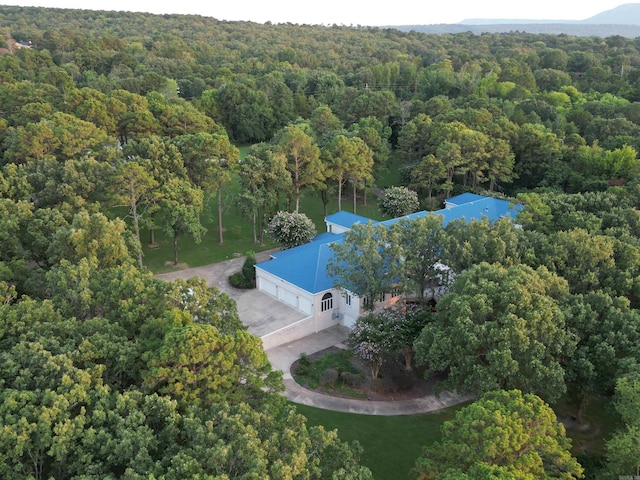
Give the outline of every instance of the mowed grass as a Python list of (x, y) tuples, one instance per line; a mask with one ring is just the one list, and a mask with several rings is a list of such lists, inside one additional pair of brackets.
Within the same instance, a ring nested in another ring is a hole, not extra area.
[[(376, 480), (385, 480), (408, 479), (410, 472), (425, 446), (441, 439), (441, 425), (446, 421), (454, 419), (456, 412), (471, 402), (468, 402), (433, 413), (407, 416), (393, 416), (389, 417), (351, 414), (324, 410), (296, 404), (298, 411), (306, 417), (310, 425), (321, 425), (330, 430), (337, 429), (341, 440), (349, 442), (357, 440), (363, 448), (361, 463), (371, 469)], [(619, 418), (612, 412), (607, 399), (602, 397), (592, 397), (584, 413), (584, 425), (567, 425), (567, 435), (572, 441), (572, 452), (579, 460), (585, 468), (589, 479), (596, 472), (605, 453), (605, 444), (615, 430), (620, 427)], [(576, 406), (572, 399), (565, 396), (553, 407), (559, 419), (571, 418), (576, 412)]]
[[(275, 248), (276, 244), (265, 236), (263, 245), (256, 245), (253, 240), (253, 228), (252, 223), (240, 215), (234, 202), (240, 191), (239, 179), (237, 175), (223, 191), (223, 232), (224, 242), (220, 245), (217, 216), (218, 202), (215, 194), (207, 201), (204, 211), (201, 215), (201, 223), (207, 230), (198, 244), (190, 236), (185, 235), (178, 237), (179, 265), (173, 266), (173, 239), (158, 229), (155, 233), (156, 247), (149, 248), (149, 232), (143, 229), (141, 233), (145, 266), (154, 273), (160, 273), (218, 262), (244, 255), (248, 251), (258, 252)], [(326, 232), (324, 207), (319, 192), (303, 192), (300, 201), (300, 212), (304, 213), (315, 223), (318, 233)], [(376, 186), (385, 187), (399, 184), (401, 161), (392, 156), (386, 167), (378, 170), (375, 182)], [(373, 193), (369, 190), (365, 205), (363, 195), (360, 191), (355, 213), (373, 220), (383, 220), (387, 218), (381, 214), (377, 206), (377, 200)], [(353, 213), (353, 199), (350, 195), (351, 190), (347, 184), (343, 192), (342, 210)], [(338, 212), (337, 193), (327, 206), (328, 214)], [(240, 147), (240, 157), (245, 158), (250, 147)], [(287, 209), (283, 202), (280, 209)]]
[(565, 395), (553, 408), (559, 419), (564, 421), (566, 428), (567, 436), (572, 439), (572, 451), (574, 455), (604, 456), (606, 452), (606, 441), (610, 439), (614, 432), (622, 426), (621, 420), (614, 410), (609, 398), (598, 396), (591, 396), (583, 413), (583, 424), (578, 424), (575, 419), (578, 409), (577, 401), (569, 395)]
[(321, 425), (330, 430), (337, 429), (341, 440), (350, 442), (357, 440), (363, 448), (361, 463), (371, 469), (376, 480), (401, 480), (409, 478), (409, 474), (424, 447), (441, 438), (440, 428), (443, 422), (455, 418), (455, 412), (467, 404), (463, 404), (434, 413), (406, 416), (377, 416), (352, 414), (323, 410), (302, 405), (296, 405), (298, 412), (306, 416), (309, 425)]
[[(223, 244), (219, 244), (219, 235), (217, 215), (218, 204), (216, 195), (208, 200), (205, 210), (201, 215), (201, 222), (207, 230), (200, 243), (196, 243), (190, 235), (183, 235), (178, 238), (179, 263), (177, 267), (173, 266), (173, 239), (158, 229), (155, 233), (156, 248), (149, 248), (149, 233), (144, 229), (141, 233), (145, 266), (154, 273), (158, 273), (219, 262), (243, 255), (248, 251), (261, 252), (278, 246), (265, 235), (263, 245), (256, 245), (253, 240), (253, 224), (239, 214), (234, 202), (240, 191), (239, 178), (236, 176), (223, 192)], [(314, 223), (319, 234), (326, 231), (324, 209), (320, 196), (317, 192), (304, 192), (300, 200), (300, 212), (306, 214)], [(379, 211), (375, 196), (369, 191), (366, 205), (360, 192), (355, 212), (360, 215), (375, 220), (387, 219)], [(353, 199), (347, 194), (351, 192), (344, 192), (341, 210), (353, 212)], [(338, 212), (337, 198), (332, 198), (327, 207), (328, 214)], [(279, 208), (286, 209), (283, 203)]]

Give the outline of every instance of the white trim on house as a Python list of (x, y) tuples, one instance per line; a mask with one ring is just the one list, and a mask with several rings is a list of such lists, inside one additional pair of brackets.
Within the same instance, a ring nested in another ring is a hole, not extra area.
[[(325, 268), (331, 255), (330, 244), (342, 240), (342, 234), (348, 231), (355, 224), (366, 223), (371, 220), (346, 212), (338, 212), (325, 218), (328, 233), (320, 234), (310, 243), (272, 256), (272, 260), (256, 265), (256, 281), (258, 289), (312, 318), (313, 319), (300, 324), (300, 330), (309, 329), (312, 323), (315, 332), (337, 324), (351, 328), (362, 311), (365, 299), (331, 287), (332, 283), (328, 277)], [(506, 201), (468, 193), (447, 199), (446, 208), (435, 212), (417, 212), (402, 218), (412, 219), (431, 214), (444, 216), (443, 225), (452, 220), (464, 220), (469, 221), (486, 217), (494, 221), (505, 217), (513, 219), (522, 207), (513, 205)], [(437, 298), (444, 293), (452, 277), (446, 266), (438, 265), (440, 272), (439, 281), (424, 292), (427, 296)], [(387, 294), (384, 299), (374, 299), (377, 307), (385, 307), (393, 305), (400, 297)], [(388, 226), (401, 219), (392, 219), (377, 224)], [(313, 294), (302, 287), (314, 290), (321, 290)], [(331, 294), (331, 302), (326, 297), (323, 304), (323, 296)]]

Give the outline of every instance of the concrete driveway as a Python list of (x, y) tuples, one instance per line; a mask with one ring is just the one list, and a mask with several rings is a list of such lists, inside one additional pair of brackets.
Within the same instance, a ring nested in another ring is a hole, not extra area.
[[(282, 370), (286, 397), (293, 402), (330, 410), (371, 415), (406, 415), (433, 411), (470, 400), (471, 396), (464, 396), (443, 392), (439, 397), (431, 396), (407, 401), (385, 402), (350, 399), (328, 396), (304, 388), (297, 384), (290, 373), (290, 366), (304, 353), (308, 355), (332, 346), (344, 348), (348, 330), (340, 326), (335, 326), (292, 342), (280, 343), (265, 350), (275, 370)], [(245, 257), (241, 257), (219, 263), (173, 272), (156, 275), (157, 278), (172, 281), (180, 278), (187, 279), (197, 276), (204, 278), (209, 286), (216, 286), (236, 300), (239, 318), (252, 334), (261, 337), (306, 318), (302, 313), (257, 290), (237, 290), (228, 283), (228, 277), (241, 269)], [(256, 255), (258, 262), (268, 260), (270, 252), (263, 252)]]
[[(248, 290), (236, 289), (229, 284), (228, 278), (241, 269), (245, 259), (244, 256), (225, 261), (178, 271), (159, 274), (155, 277), (168, 281), (173, 281), (179, 278), (186, 279), (198, 276), (205, 279), (208, 285), (217, 287), (236, 301), (238, 313), (241, 321), (254, 336), (262, 337), (304, 319), (306, 315), (280, 302), (273, 297), (256, 289)], [(267, 261), (271, 251), (256, 253), (257, 262)]]

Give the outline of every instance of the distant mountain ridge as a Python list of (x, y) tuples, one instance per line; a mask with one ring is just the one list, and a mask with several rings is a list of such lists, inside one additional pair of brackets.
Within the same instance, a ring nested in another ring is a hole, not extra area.
[(589, 24), (606, 24), (629, 25), (635, 25), (640, 26), (640, 3), (635, 3), (631, 4), (625, 4), (610, 10), (601, 13), (582, 21), (582, 23)]
[(535, 34), (564, 34), (576, 36), (592, 36), (605, 37), (617, 35), (629, 38), (635, 38), (640, 37), (640, 3), (628, 3), (600, 13), (584, 20), (533, 20), (511, 19), (468, 19), (456, 24), (406, 25), (389, 27), (404, 31), (414, 31), (431, 34), (439, 34), (471, 32), (475, 34), (492, 33), (525, 32)]
[(621, 25), (633, 25), (640, 26), (640, 3), (629, 3), (617, 7), (613, 9), (602, 12), (592, 17), (582, 20), (549, 20), (541, 19), (537, 20), (523, 19), (466, 19), (458, 23), (462, 25), (486, 25), (517, 24), (561, 24), (570, 25), (574, 24)]

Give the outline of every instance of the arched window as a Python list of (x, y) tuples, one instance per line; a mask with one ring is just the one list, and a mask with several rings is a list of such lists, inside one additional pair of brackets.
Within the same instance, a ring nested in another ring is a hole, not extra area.
[(321, 310), (322, 312), (333, 309), (333, 297), (331, 293), (327, 293), (323, 295), (321, 303)]

